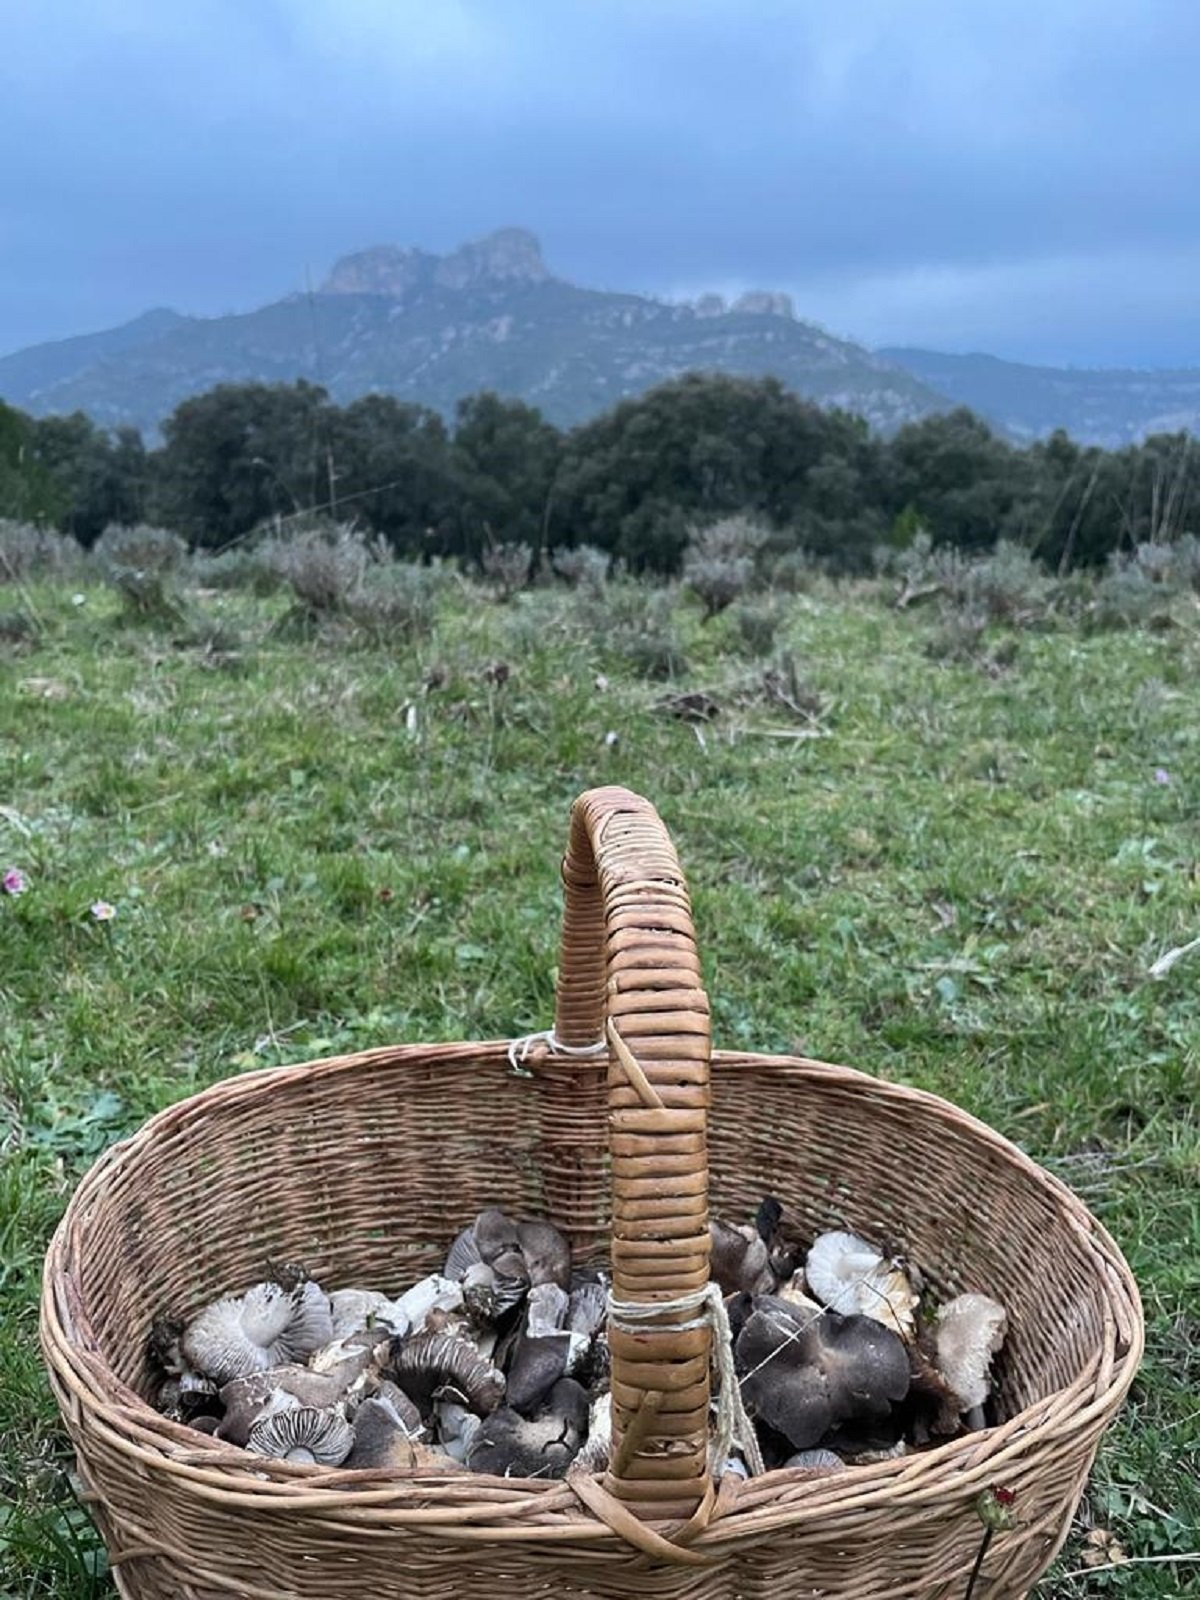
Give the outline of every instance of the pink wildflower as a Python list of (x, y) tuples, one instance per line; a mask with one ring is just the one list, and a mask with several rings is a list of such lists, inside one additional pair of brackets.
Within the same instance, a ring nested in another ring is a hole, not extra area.
[(116, 916), (116, 907), (110, 903), (99, 899), (91, 905), (90, 910), (92, 918), (99, 922), (109, 922)]
[(5, 894), (12, 896), (18, 896), (25, 893), (28, 888), (28, 882), (23, 872), (15, 867), (9, 867), (4, 873), (0, 883)]

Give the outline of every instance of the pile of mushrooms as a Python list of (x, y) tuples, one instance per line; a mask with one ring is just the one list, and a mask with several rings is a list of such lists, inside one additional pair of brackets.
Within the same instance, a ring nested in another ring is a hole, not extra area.
[(151, 1354), (164, 1376), (157, 1395), (160, 1412), (257, 1456), (350, 1469), (419, 1469), (529, 1477), (562, 1477), (590, 1436), (595, 1466), (604, 1465), (608, 1401), (608, 1279), (600, 1272), (572, 1268), (568, 1242), (549, 1222), (516, 1220), (489, 1208), (453, 1241), (442, 1271), (424, 1278), (396, 1299), (367, 1287), (326, 1291), (299, 1267), (279, 1268), (240, 1295), (219, 1299), (186, 1323), (160, 1321), (151, 1335)]
[(980, 1293), (963, 1293), (934, 1309), (917, 1270), (844, 1230), (824, 1233), (801, 1255), (784, 1247), (779, 1232), (782, 1208), (768, 1197), (751, 1226), (712, 1222), (713, 1276), (725, 1293), (733, 1341), (734, 1363), (746, 1411), (753, 1420), (765, 1464), (837, 1472), (849, 1463), (887, 1459), (985, 1425), (985, 1405), (991, 1391), (991, 1364), (1005, 1337), (1007, 1314), (998, 1302)]
[[(573, 1462), (593, 1472), (606, 1466), (611, 1438), (608, 1341), (609, 1279), (600, 1270), (572, 1267), (568, 1241), (546, 1221), (518, 1221), (490, 1207), (452, 1242), (443, 1267), (395, 1298), (369, 1288), (324, 1289), (299, 1267), (276, 1267), (241, 1295), (220, 1298), (187, 1322), (159, 1321), (151, 1334), (151, 1354), (162, 1375), (157, 1404), (164, 1414), (260, 1457), (331, 1467), (561, 1478)], [(1006, 1311), (983, 1294), (962, 1294), (933, 1310), (917, 1271), (850, 1232), (825, 1232), (800, 1253), (783, 1243), (780, 1202), (767, 1197), (752, 1224), (711, 1223), (712, 1275), (726, 1299), (735, 1372), (765, 1465), (824, 1472), (921, 1448), (984, 1424), (991, 1363), (1005, 1336)]]

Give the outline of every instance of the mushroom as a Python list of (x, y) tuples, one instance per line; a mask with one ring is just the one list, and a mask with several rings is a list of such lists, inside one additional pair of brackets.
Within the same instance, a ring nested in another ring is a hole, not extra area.
[(437, 1436), (443, 1450), (453, 1459), (465, 1463), (472, 1443), (479, 1429), (483, 1425), (482, 1418), (455, 1402), (443, 1400), (435, 1403), (435, 1411), (437, 1419)]
[(377, 1351), (386, 1351), (389, 1337), (384, 1330), (366, 1328), (336, 1340), (310, 1355), (308, 1366), (314, 1372), (336, 1376), (347, 1389), (355, 1382), (375, 1363)]
[(569, 1331), (585, 1335), (590, 1338), (606, 1324), (610, 1300), (608, 1281), (602, 1274), (595, 1280), (586, 1279), (576, 1275), (570, 1283), (568, 1307), (565, 1324)]
[(964, 1408), (957, 1394), (936, 1365), (936, 1352), (931, 1335), (923, 1328), (915, 1340), (907, 1346), (910, 1366), (910, 1389), (904, 1405), (906, 1417), (905, 1434), (916, 1445), (926, 1445), (933, 1436), (949, 1437), (958, 1433), (961, 1427), (960, 1414)]
[(353, 1446), (341, 1465), (350, 1470), (383, 1469), (410, 1471), (424, 1467), (433, 1467), (448, 1473), (461, 1470), (451, 1458), (421, 1442), (408, 1428), (405, 1416), (384, 1395), (365, 1400), (355, 1415), (353, 1425)]
[[(478, 1259), (490, 1265), (495, 1265), (498, 1258), (510, 1252), (520, 1252), (520, 1238), (518, 1224), (501, 1210), (493, 1207), (480, 1212), (470, 1230), (472, 1235)], [(461, 1238), (456, 1242), (456, 1247), (461, 1244)]]
[(519, 1222), (517, 1229), (519, 1249), (525, 1260), (529, 1283), (534, 1287), (552, 1283), (566, 1292), (571, 1278), (571, 1250), (567, 1238), (555, 1227), (547, 1221)]
[(247, 1448), (251, 1454), (292, 1462), (336, 1466), (344, 1461), (354, 1444), (354, 1431), (344, 1417), (334, 1410), (302, 1407), (280, 1411), (255, 1423), (250, 1432)]
[(984, 1425), (983, 1406), (990, 1392), (990, 1368), (992, 1357), (1002, 1347), (1007, 1325), (1007, 1313), (998, 1302), (982, 1294), (966, 1293), (950, 1301), (940, 1309), (933, 1332), (937, 1367), (960, 1403), (960, 1410), (967, 1414), (969, 1428), (978, 1428)]
[(395, 1329), (399, 1334), (422, 1331), (427, 1316), (433, 1309), (456, 1310), (463, 1306), (463, 1291), (460, 1283), (437, 1274), (431, 1274), (420, 1281), (391, 1303), (390, 1314), (403, 1319), (404, 1325)]
[(892, 1404), (905, 1398), (910, 1383), (907, 1352), (899, 1337), (871, 1318), (826, 1313), (818, 1318), (802, 1318), (789, 1303), (773, 1297), (760, 1297), (736, 1340), (735, 1356), (743, 1397), (749, 1410), (800, 1450), (816, 1444), (832, 1426), (844, 1420), (890, 1417)]
[(495, 1275), (492, 1288), (496, 1315), (501, 1316), (521, 1302), (530, 1287), (528, 1268), (523, 1253), (517, 1248), (500, 1253), (490, 1264)]
[(568, 1294), (554, 1283), (544, 1282), (530, 1288), (524, 1322), (517, 1334), (507, 1369), (506, 1405), (528, 1416), (566, 1372), (571, 1353), (573, 1335), (562, 1327), (569, 1305)]
[(587, 1423), (588, 1405), (586, 1393), (570, 1378), (559, 1379), (532, 1418), (525, 1418), (508, 1406), (501, 1409), (485, 1420), (478, 1432), (467, 1457), (472, 1471), (500, 1476), (562, 1478), (578, 1452)]
[(612, 1392), (606, 1392), (592, 1400), (589, 1413), (586, 1441), (575, 1458), (576, 1465), (583, 1470), (594, 1473), (603, 1471), (608, 1466), (612, 1448)]
[(479, 1415), (487, 1415), (499, 1405), (505, 1393), (505, 1376), (467, 1340), (450, 1333), (420, 1333), (406, 1340), (394, 1340), (389, 1350), (388, 1369), (401, 1389), (419, 1406), (423, 1419), (431, 1416), (434, 1401), (439, 1398), (455, 1399)]
[(217, 1386), (209, 1380), (185, 1368), (176, 1376), (169, 1376), (160, 1385), (156, 1401), (158, 1410), (170, 1419), (195, 1426), (199, 1419), (219, 1406)]
[(767, 1247), (769, 1264), (777, 1282), (789, 1278), (795, 1269), (796, 1261), (794, 1252), (784, 1244), (779, 1231), (784, 1208), (777, 1198), (767, 1195), (760, 1203), (755, 1219), (755, 1226), (760, 1237)]
[(489, 1324), (498, 1314), (495, 1269), (482, 1261), (476, 1261), (466, 1268), (460, 1279), (462, 1289), (464, 1309), (475, 1324)]
[(342, 1398), (346, 1387), (337, 1375), (317, 1373), (304, 1366), (289, 1364), (232, 1380), (221, 1387), (220, 1396), (224, 1414), (216, 1431), (220, 1439), (244, 1447), (255, 1424), (266, 1416), (285, 1410), (304, 1408), (329, 1410)]
[(797, 1451), (784, 1462), (785, 1467), (815, 1474), (831, 1474), (846, 1471), (846, 1463), (834, 1452), (824, 1447)]
[(869, 1315), (905, 1338), (911, 1338), (915, 1331), (914, 1315), (919, 1302), (910, 1280), (899, 1261), (887, 1261), (873, 1246), (853, 1233), (835, 1231), (823, 1234), (814, 1241), (804, 1267), (809, 1291), (831, 1310), (846, 1315)]
[(797, 1270), (780, 1287), (777, 1292), (777, 1297), (786, 1301), (795, 1307), (799, 1313), (808, 1316), (820, 1316), (825, 1309), (807, 1293), (807, 1284), (803, 1270)]
[(178, 1344), (187, 1365), (219, 1384), (287, 1362), (302, 1359), (329, 1341), (333, 1332), (328, 1300), (317, 1284), (307, 1280), (289, 1291), (273, 1281), (256, 1284), (239, 1297), (227, 1297), (208, 1306), (186, 1327)]
[[(386, 1314), (393, 1304), (381, 1291), (353, 1288), (332, 1291), (329, 1297), (332, 1325), (332, 1336), (334, 1340), (342, 1339), (377, 1325), (386, 1319)], [(394, 1327), (390, 1330), (397, 1333), (406, 1332), (408, 1327)]]
[(461, 1281), (470, 1267), (483, 1263), (475, 1236), (474, 1223), (460, 1232), (451, 1245), (443, 1269), (443, 1275), (450, 1280)]
[(726, 1295), (741, 1292), (755, 1294), (770, 1294), (776, 1286), (776, 1278), (770, 1266), (768, 1246), (754, 1227), (748, 1225), (734, 1226), (714, 1217), (709, 1224), (711, 1243), (711, 1275)]

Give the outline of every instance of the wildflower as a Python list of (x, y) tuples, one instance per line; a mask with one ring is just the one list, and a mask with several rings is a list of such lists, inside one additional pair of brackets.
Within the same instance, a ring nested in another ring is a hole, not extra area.
[(86, 602), (86, 595), (82, 593), (76, 593), (71, 596), (73, 606), (78, 607), (83, 606)]
[(1165, 767), (1157, 767), (1154, 773), (1154, 782), (1159, 785), (1169, 785), (1172, 781), (1171, 773)]
[(1015, 1490), (999, 1486), (992, 1486), (982, 1492), (976, 1499), (976, 1511), (989, 1532), (1007, 1531), (1016, 1526), (1016, 1516), (1013, 1509), (1016, 1499)]
[(28, 888), (28, 882), (23, 872), (15, 867), (10, 867), (4, 873), (0, 880), (4, 893), (14, 897), (25, 893)]
[(106, 901), (98, 900), (90, 906), (90, 914), (96, 922), (108, 922), (114, 919), (116, 915), (116, 907)]

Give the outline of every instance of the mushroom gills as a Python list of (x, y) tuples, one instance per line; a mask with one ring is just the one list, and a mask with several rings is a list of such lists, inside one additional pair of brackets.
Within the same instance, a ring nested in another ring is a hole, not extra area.
[(876, 1248), (858, 1236), (848, 1232), (834, 1231), (818, 1236), (810, 1249), (804, 1266), (808, 1290), (829, 1309), (843, 1315), (868, 1315), (906, 1339), (915, 1334), (915, 1315), (920, 1300), (907, 1273), (897, 1260), (888, 1261)]
[(317, 1284), (307, 1280), (290, 1291), (271, 1281), (254, 1285), (239, 1297), (226, 1297), (209, 1305), (186, 1327), (179, 1342), (181, 1353), (188, 1366), (219, 1384), (287, 1362), (301, 1360), (332, 1339), (332, 1320), (327, 1298)]
[(989, 1297), (978, 1293), (966, 1293), (950, 1301), (940, 1309), (933, 1330), (936, 1366), (960, 1402), (960, 1410), (967, 1415), (972, 1426), (983, 1426), (983, 1406), (991, 1393), (991, 1362), (1003, 1345), (1007, 1329), (1007, 1315), (1003, 1306)]
[(347, 1458), (354, 1444), (353, 1428), (339, 1412), (309, 1407), (282, 1410), (262, 1419), (251, 1428), (247, 1446), (250, 1454), (297, 1463), (338, 1466)]
[(406, 1340), (393, 1340), (388, 1356), (387, 1370), (399, 1386), (417, 1405), (425, 1420), (432, 1415), (434, 1400), (441, 1398), (455, 1399), (480, 1415), (487, 1415), (499, 1405), (505, 1394), (505, 1375), (467, 1341), (448, 1333), (420, 1333)]

